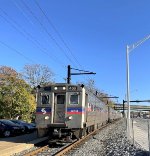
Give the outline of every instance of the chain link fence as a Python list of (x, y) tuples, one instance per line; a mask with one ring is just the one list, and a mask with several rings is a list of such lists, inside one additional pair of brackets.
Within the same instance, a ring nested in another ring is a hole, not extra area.
[(143, 150), (148, 151), (149, 154), (148, 155), (150, 156), (150, 119), (136, 118), (131, 118), (130, 125), (130, 137), (131, 141), (133, 144), (134, 145), (139, 145)]

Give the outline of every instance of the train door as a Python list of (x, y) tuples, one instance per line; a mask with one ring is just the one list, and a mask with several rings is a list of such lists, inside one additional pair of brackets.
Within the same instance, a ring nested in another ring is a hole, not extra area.
[(65, 121), (65, 113), (66, 99), (66, 94), (60, 94), (56, 93), (58, 94), (55, 94), (54, 100), (55, 98), (54, 107), (54, 123), (64, 123)]

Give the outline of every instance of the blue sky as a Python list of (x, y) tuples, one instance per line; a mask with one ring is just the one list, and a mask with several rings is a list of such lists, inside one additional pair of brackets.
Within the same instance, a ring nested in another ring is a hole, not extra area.
[[(140, 1), (134, 0), (115, 0), (111, 1), (105, 0), (43, 0), (0, 0), (0, 55), (0, 65), (10, 66), (20, 72), (25, 64), (40, 64), (49, 66), (56, 75), (55, 81), (59, 82), (63, 82), (67, 75), (67, 65), (70, 65), (75, 68), (96, 72), (96, 75), (82, 76), (72, 76), (72, 82), (75, 83), (78, 81), (84, 81), (88, 78), (94, 79), (97, 88), (113, 96), (119, 96), (118, 102), (122, 102), (125, 97), (126, 91), (126, 45), (131, 45), (142, 39), (146, 36), (150, 34), (150, 10), (150, 0), (144, 0)], [(150, 99), (150, 72), (149, 68), (150, 64), (150, 40), (147, 41), (131, 52), (129, 56), (130, 58), (130, 81), (131, 99), (134, 100), (138, 99), (143, 100)], [(48, 17), (49, 21), (45, 18)]]

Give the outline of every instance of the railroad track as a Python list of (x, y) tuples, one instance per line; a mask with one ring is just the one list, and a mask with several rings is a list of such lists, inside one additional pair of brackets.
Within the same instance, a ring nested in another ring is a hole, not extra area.
[(73, 142), (74, 143), (68, 143), (63, 145), (62, 144), (60, 148), (59, 146), (56, 148), (51, 147), (48, 145), (46, 145), (42, 147), (30, 152), (31, 153), (27, 153), (26, 155), (23, 156), (34, 156), (38, 154), (42, 154), (42, 156), (45, 156), (43, 155), (48, 156), (46, 155), (53, 156), (62, 156), (78, 147), (82, 146), (80, 145), (84, 143), (85, 143), (86, 139), (87, 140), (98, 133), (98, 132), (106, 127), (111, 124), (115, 123), (117, 121), (112, 121), (114, 122), (105, 125), (101, 127), (101, 128), (94, 131), (90, 133), (84, 137), (80, 139)]
[(66, 143), (62, 144), (64, 145), (60, 144), (56, 146), (55, 144), (55, 147), (51, 147), (48, 145), (46, 145), (42, 147), (40, 147), (24, 155), (25, 156), (34, 156), (40, 154), (42, 154), (42, 156), (47, 156), (48, 155), (53, 156), (57, 154), (55, 153), (59, 153), (59, 152), (64, 150), (66, 148), (70, 146), (72, 145), (70, 144), (73, 144), (77, 141), (75, 141), (71, 143)]
[(80, 146), (81, 144), (86, 143), (84, 142), (90, 138), (90, 137), (95, 135), (101, 130), (109, 125), (111, 125), (109, 124), (111, 123), (107, 124), (101, 127), (101, 128), (94, 131), (90, 133), (84, 137), (78, 140), (72, 144), (59, 151), (56, 153), (55, 152), (55, 156), (62, 156), (69, 152), (75, 148)]
[(30, 152), (30, 153), (25, 154), (24, 156), (33, 156), (38, 155), (36, 154), (43, 152), (41, 151), (45, 151), (50, 148), (48, 146), (47, 144), (46, 146), (44, 146), (35, 150)]

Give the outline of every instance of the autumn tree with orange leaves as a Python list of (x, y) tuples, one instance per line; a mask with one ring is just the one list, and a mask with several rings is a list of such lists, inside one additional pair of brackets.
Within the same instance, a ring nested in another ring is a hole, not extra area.
[(21, 80), (20, 74), (10, 67), (4, 66), (0, 66), (0, 118), (14, 119), (15, 118), (18, 116), (22, 119), (28, 121), (32, 120), (31, 119), (31, 116), (32, 114), (35, 110), (36, 105), (35, 104), (35, 99), (33, 95), (31, 93), (31, 88), (22, 78)]

